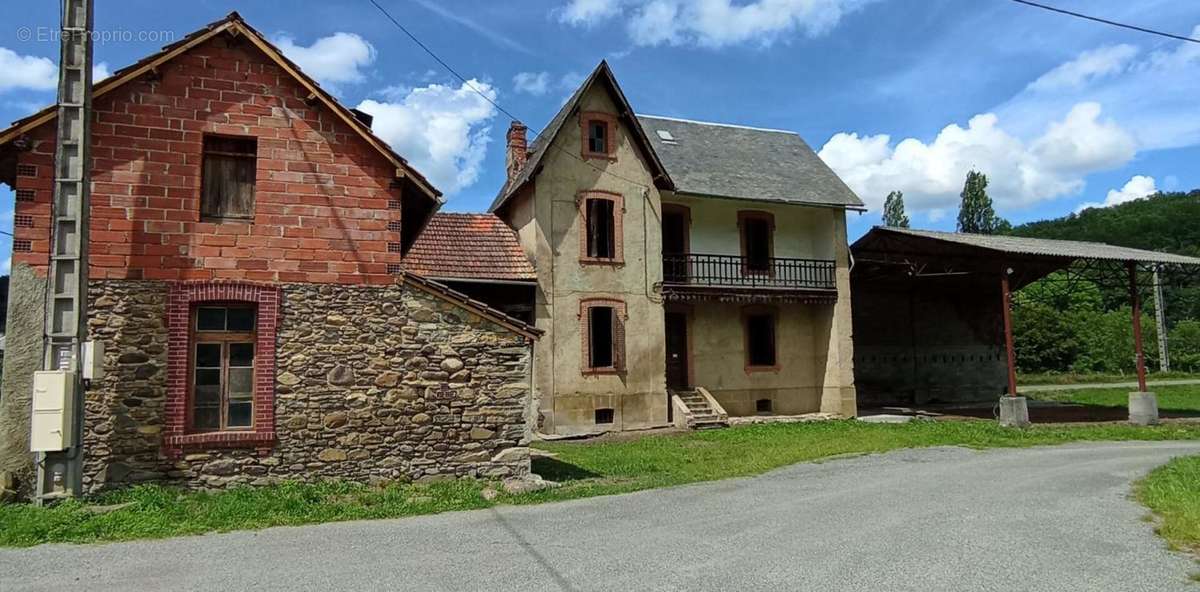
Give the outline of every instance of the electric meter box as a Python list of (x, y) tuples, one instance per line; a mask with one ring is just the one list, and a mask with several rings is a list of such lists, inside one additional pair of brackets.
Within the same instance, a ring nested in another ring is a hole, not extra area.
[(30, 446), (31, 452), (56, 452), (66, 450), (73, 445), (74, 432), (72, 422), (74, 415), (74, 380), (71, 371), (39, 371), (34, 373)]

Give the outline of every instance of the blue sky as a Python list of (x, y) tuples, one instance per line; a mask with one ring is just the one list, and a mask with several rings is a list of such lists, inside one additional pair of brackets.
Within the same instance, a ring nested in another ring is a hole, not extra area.
[[(579, 80), (602, 59), (609, 60), (634, 108), (642, 113), (795, 130), (865, 199), (873, 212), (850, 216), (852, 239), (878, 221), (878, 208), (888, 190), (904, 189), (914, 227), (952, 229), (963, 176), (972, 166), (988, 173), (999, 212), (1016, 223), (1071, 213), (1086, 204), (1116, 203), (1155, 191), (1200, 188), (1200, 46), (1074, 19), (1001, 0), (537, 0), (510, 2), (463, 0), (380, 0), (395, 16), (481, 90), (535, 129), (545, 124)], [(282, 1), (259, 0), (171, 3), (143, 0), (96, 0), (96, 60), (102, 73), (123, 66), (235, 9), (348, 104), (376, 114), (376, 130), (449, 195), (448, 211), (484, 210), (503, 181), (504, 135), (509, 120), (445, 71), (377, 13), (367, 0)], [(59, 47), (46, 36), (58, 26), (57, 2), (27, 3), (0, 28), (0, 120), (11, 122), (54, 100), (53, 69)], [(1046, 0), (1062, 7), (1194, 37), (1200, 36), (1200, 3), (1175, 0)], [(0, 225), (11, 225), (12, 193), (0, 187)], [(9, 243), (0, 240), (0, 259), (8, 261)]]

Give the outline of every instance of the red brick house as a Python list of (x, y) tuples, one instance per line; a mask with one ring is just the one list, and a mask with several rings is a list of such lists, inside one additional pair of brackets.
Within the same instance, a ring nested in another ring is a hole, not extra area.
[[(441, 203), (440, 192), (370, 130), (370, 117), (341, 105), (234, 12), (95, 85), (94, 95), (89, 299), (91, 338), (106, 342), (106, 376), (88, 387), (85, 408), (85, 491), (135, 482), (162, 481), (193, 487), (331, 477), (360, 480), (463, 476), (521, 476), (527, 473), (529, 357), (536, 329), (437, 283), (403, 273), (403, 259)], [(29, 380), (40, 362), (52, 198), (55, 110), (50, 107), (0, 132), (0, 181), (16, 190), (10, 320), (0, 408), (0, 470), (28, 476)]]

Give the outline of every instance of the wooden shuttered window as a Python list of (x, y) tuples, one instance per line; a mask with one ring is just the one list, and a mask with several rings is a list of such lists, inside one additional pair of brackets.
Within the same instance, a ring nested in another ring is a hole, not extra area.
[(583, 340), (583, 369), (585, 373), (620, 373), (626, 369), (625, 307), (623, 302), (608, 300), (596, 300), (581, 303), (582, 309), (581, 313)]
[(255, 188), (257, 165), (257, 143), (255, 138), (239, 138), (216, 136), (205, 136), (204, 141), (203, 174), (201, 196), (201, 218), (212, 220), (249, 220), (253, 218), (255, 201)]
[(615, 212), (614, 203), (611, 199), (597, 198), (588, 198), (586, 202), (587, 213), (586, 217), (587, 225), (587, 254), (589, 258), (604, 259), (611, 259), (615, 257)]

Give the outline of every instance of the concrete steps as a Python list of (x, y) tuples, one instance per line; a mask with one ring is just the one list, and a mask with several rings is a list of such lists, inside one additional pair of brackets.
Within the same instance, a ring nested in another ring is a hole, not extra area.
[(676, 413), (682, 414), (682, 423), (678, 417), (675, 424), (695, 430), (721, 428), (729, 426), (728, 416), (725, 412), (708, 393), (699, 388), (694, 390), (682, 391), (671, 391), (672, 396), (681, 403), (682, 409), (677, 405)]

